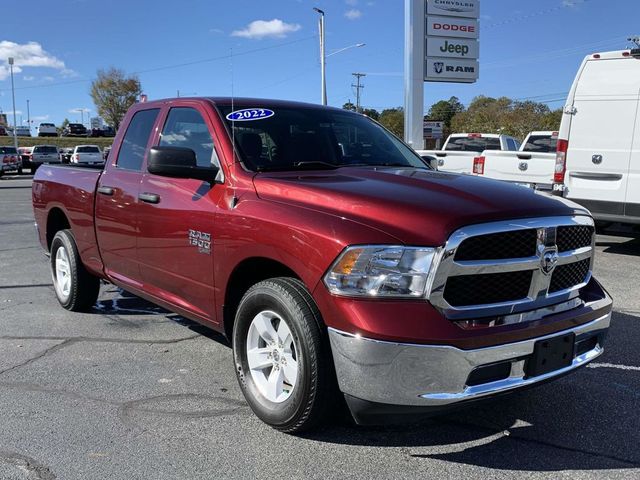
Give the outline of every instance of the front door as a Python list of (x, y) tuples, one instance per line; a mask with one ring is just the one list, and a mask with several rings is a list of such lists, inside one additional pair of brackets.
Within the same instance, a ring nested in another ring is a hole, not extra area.
[(105, 268), (105, 273), (114, 279), (139, 288), (142, 280), (138, 263), (137, 250), (139, 189), (142, 178), (142, 167), (153, 128), (160, 111), (160, 108), (137, 111), (132, 118), (113, 164), (106, 167), (97, 186), (96, 197), (95, 218), (96, 236)]
[[(214, 286), (213, 265), (214, 260), (213, 239), (215, 232), (214, 220), (224, 185), (189, 179), (166, 178), (146, 172), (143, 176), (140, 191), (141, 198), (146, 198), (140, 205), (140, 233), (138, 237), (138, 252), (146, 291), (166, 300), (206, 320), (215, 320)], [(220, 166), (216, 152), (212, 125), (202, 105), (185, 102), (174, 102), (168, 111), (158, 142), (159, 146), (170, 146), (190, 148), (196, 153), (198, 166)]]

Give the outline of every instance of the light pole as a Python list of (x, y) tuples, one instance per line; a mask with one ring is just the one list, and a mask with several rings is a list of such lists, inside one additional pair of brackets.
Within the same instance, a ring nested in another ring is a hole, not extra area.
[(27, 120), (29, 129), (29, 133), (31, 133), (31, 129), (30, 112), (30, 101), (31, 100), (27, 99)]
[(18, 146), (17, 135), (16, 127), (17, 129), (16, 113), (15, 94), (14, 81), (13, 72), (14, 58), (9, 56), (8, 61), (10, 68), (11, 83), (12, 89), (13, 113), (13, 134), (14, 146), (17, 150)]
[(327, 105), (326, 80), (326, 68), (325, 45), (325, 34), (324, 11), (316, 7), (312, 8), (320, 15), (319, 20), (319, 28), (320, 50), (321, 72), (321, 101), (322, 105)]
[(352, 45), (351, 45), (337, 50), (325, 56), (328, 58), (334, 55), (350, 49), (355, 48), (362, 47), (366, 45), (365, 43), (360, 43)]

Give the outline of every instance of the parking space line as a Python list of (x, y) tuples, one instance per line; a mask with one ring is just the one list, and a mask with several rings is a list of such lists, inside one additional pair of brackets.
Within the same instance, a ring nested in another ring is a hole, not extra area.
[(615, 364), (607, 363), (591, 363), (586, 367), (591, 368), (613, 368), (623, 370), (640, 371), (640, 367), (636, 366), (631, 366)]

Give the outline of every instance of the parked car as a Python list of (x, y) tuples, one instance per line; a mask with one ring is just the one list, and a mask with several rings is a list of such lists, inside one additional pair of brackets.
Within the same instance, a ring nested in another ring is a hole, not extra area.
[(111, 146), (106, 146), (103, 150), (103, 160), (106, 162), (108, 158), (108, 156), (111, 150), (112, 146), (110, 145)]
[[(17, 126), (16, 128), (15, 126), (16, 136), (21, 137), (31, 137), (31, 133), (29, 127), (23, 126)], [(6, 130), (8, 135), (13, 136), (13, 133), (14, 127), (6, 127)]]
[(18, 174), (22, 174), (22, 162), (20, 156), (17, 151), (15, 147), (11, 146), (0, 146), (0, 177), (2, 177), (5, 173), (13, 171), (17, 172)]
[(87, 137), (88, 133), (86, 128), (84, 125), (75, 123), (70, 123), (63, 129), (62, 136), (64, 136)]
[(97, 164), (105, 162), (99, 147), (95, 145), (79, 145), (74, 148), (70, 158), (70, 163), (80, 164), (78, 163), (87, 164)]
[(33, 147), (31, 158), (31, 170), (33, 174), (42, 164), (47, 163), (53, 164), (54, 163), (61, 163), (61, 159), (56, 145), (37, 145)]
[(56, 126), (52, 123), (40, 123), (38, 129), (37, 137), (58, 137), (58, 132)]
[[(364, 116), (341, 109), (281, 101), (222, 98), (174, 99), (133, 104), (126, 115), (105, 168), (43, 166), (34, 177), (32, 195), (40, 244), (49, 254), (55, 294), (62, 307), (74, 311), (89, 310), (96, 303), (102, 279), (225, 334), (233, 346), (235, 374), (247, 402), (258, 417), (280, 431), (297, 432), (320, 424), (339, 403), (340, 390), (356, 422), (366, 424), (453, 408), (482, 398), (533, 386), (569, 373), (600, 356), (611, 319), (612, 300), (592, 275), (595, 239), (593, 219), (584, 207), (504, 182), (433, 171), (418, 155), (383, 127)], [(548, 403), (561, 401), (559, 389), (546, 389), (541, 396), (559, 396)], [(589, 394), (581, 376), (571, 382)]]
[(31, 167), (31, 156), (33, 147), (19, 147), (18, 152), (21, 158), (22, 164), (22, 168), (25, 169), (30, 169)]
[(535, 131), (528, 134), (518, 152), (486, 150), (475, 160), (476, 166), (475, 173), (490, 178), (512, 182), (524, 186), (550, 192), (552, 191), (558, 135), (558, 131)]
[(439, 170), (470, 174), (474, 172), (478, 168), (474, 159), (482, 154), (483, 151), (488, 150), (516, 151), (520, 146), (520, 142), (516, 139), (506, 135), (479, 133), (460, 133), (458, 134), (451, 134), (447, 139), (442, 150), (418, 150), (417, 153), (422, 156), (427, 155), (435, 156), (438, 160), (438, 168)]
[(102, 130), (102, 136), (107, 137), (114, 137), (116, 133), (114, 128), (110, 126), (105, 126)]
[(640, 87), (640, 49), (595, 53), (585, 57), (576, 75), (563, 110), (558, 142), (554, 180), (553, 192), (587, 207), (598, 221), (640, 224), (640, 130), (638, 106), (638, 94)]
[(59, 150), (60, 154), (61, 162), (67, 164), (71, 163), (71, 155), (73, 154), (74, 148), (62, 148)]
[(0, 136), (6, 136), (8, 135), (6, 127), (2, 125), (0, 125)]

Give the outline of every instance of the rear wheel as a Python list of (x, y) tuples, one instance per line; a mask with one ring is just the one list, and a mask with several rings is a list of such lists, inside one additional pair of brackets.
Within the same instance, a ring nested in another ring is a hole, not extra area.
[(336, 389), (329, 349), (321, 329), (320, 314), (309, 292), (300, 281), (290, 278), (277, 278), (260, 282), (249, 289), (242, 299), (237, 312), (233, 336), (233, 350), (237, 377), (245, 398), (256, 415), (266, 423), (281, 431), (291, 433), (307, 430), (317, 425), (326, 415)]
[(95, 303), (99, 293), (100, 283), (99, 279), (87, 272), (80, 258), (74, 238), (70, 230), (62, 230), (57, 232), (52, 242), (50, 256), (52, 278), (56, 295), (61, 305), (66, 309), (73, 311), (88, 311)]

